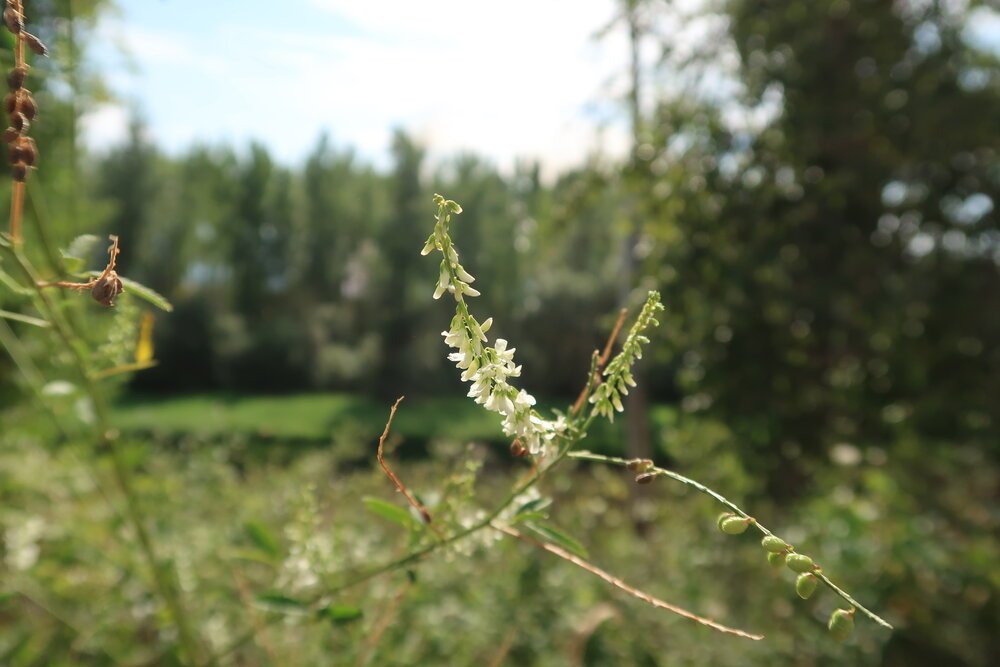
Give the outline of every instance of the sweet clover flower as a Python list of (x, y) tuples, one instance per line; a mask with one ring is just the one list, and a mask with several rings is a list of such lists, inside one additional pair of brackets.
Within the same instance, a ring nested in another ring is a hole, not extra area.
[(628, 388), (637, 386), (630, 369), (642, 356), (642, 345), (649, 343), (649, 338), (643, 334), (646, 329), (659, 324), (655, 317), (656, 313), (664, 309), (658, 291), (650, 291), (646, 301), (639, 315), (631, 329), (618, 355), (608, 364), (603, 373), (605, 381), (596, 387), (589, 400), (594, 406), (594, 414), (602, 415), (613, 421), (614, 413), (624, 411), (621, 397), (628, 394)]
[(563, 416), (553, 420), (543, 419), (533, 407), (536, 401), (531, 394), (512, 385), (510, 379), (520, 377), (522, 367), (513, 361), (516, 348), (508, 347), (508, 340), (497, 338), (492, 347), (486, 334), (492, 326), (492, 317), (479, 323), (469, 310), (465, 297), (477, 297), (481, 293), (470, 286), (475, 279), (461, 264), (450, 235), (451, 217), (463, 211), (457, 203), (437, 195), (434, 200), (438, 207), (434, 230), (425, 243), (421, 254), (426, 255), (436, 250), (442, 254), (438, 281), (433, 296), (437, 299), (449, 292), (457, 303), (455, 315), (448, 330), (442, 333), (445, 343), (455, 351), (447, 356), (462, 371), (461, 380), (471, 383), (467, 394), (479, 404), (503, 417), (502, 427), (505, 435), (519, 439), (532, 455), (544, 454), (550, 444), (566, 431), (568, 425)]

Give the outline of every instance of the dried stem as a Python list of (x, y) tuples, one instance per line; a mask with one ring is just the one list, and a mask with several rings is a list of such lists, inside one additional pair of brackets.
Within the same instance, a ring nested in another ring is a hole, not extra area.
[(384, 451), (384, 444), (388, 436), (392, 422), (399, 404), (403, 401), (405, 397), (401, 395), (391, 407), (389, 416), (378, 442), (377, 459), (383, 470), (396, 487), (398, 491), (402, 493), (412, 507), (418, 511), (423, 519), (425, 524), (430, 525), (433, 521), (430, 513), (423, 504), (416, 499), (384, 460), (383, 449)]
[[(712, 489), (694, 480), (673, 471), (652, 465), (648, 465), (644, 470), (643, 475), (661, 476), (669, 478), (694, 488), (710, 496), (740, 516), (750, 520), (749, 524), (756, 527), (764, 536), (775, 535), (773, 533), (734, 503)], [(817, 568), (813, 574), (844, 600), (859, 610), (879, 625), (892, 630), (893, 626), (879, 616), (862, 605), (856, 600), (832, 582), (824, 573)], [(569, 458), (604, 463), (626, 467), (634, 466), (639, 460), (607, 456), (584, 451), (568, 452)]]
[(593, 388), (600, 383), (600, 372), (609, 360), (616, 340), (622, 328), (628, 312), (626, 308), (621, 308), (616, 322), (606, 342), (603, 350), (600, 354), (595, 350), (592, 357), (591, 369), (588, 374), (588, 380), (571, 409), (570, 414), (574, 416), (579, 413)]
[(491, 525), (494, 529), (558, 556), (591, 573), (621, 590), (655, 607), (666, 610), (720, 632), (752, 640), (763, 640), (763, 635), (753, 634), (742, 630), (729, 627), (707, 618), (698, 615), (675, 605), (666, 602), (628, 584), (619, 578), (586, 561), (556, 545), (534, 539), (507, 525), (494, 522)]

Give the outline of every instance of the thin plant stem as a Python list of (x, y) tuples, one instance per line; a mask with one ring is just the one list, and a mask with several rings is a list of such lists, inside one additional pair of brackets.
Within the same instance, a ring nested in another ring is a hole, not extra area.
[(526, 535), (510, 526), (495, 523), (491, 526), (498, 531), (551, 553), (573, 564), (598, 577), (619, 589), (653, 606), (673, 613), (720, 632), (756, 641), (762, 640), (765, 636), (751, 633), (724, 625), (705, 617), (700, 616), (680, 607), (666, 602), (628, 584), (621, 579), (556, 545), (540, 541)]
[(22, 272), (36, 295), (36, 304), (43, 316), (52, 324), (52, 328), (66, 349), (70, 351), (74, 366), (83, 388), (94, 408), (97, 448), (110, 454), (114, 479), (125, 501), (125, 514), (135, 534), (159, 595), (166, 605), (178, 630), (178, 643), (187, 660), (192, 664), (197, 664), (199, 652), (196, 637), (178, 591), (170, 575), (160, 563), (152, 538), (146, 527), (136, 492), (133, 487), (130, 470), (117, 440), (117, 432), (112, 428), (109, 409), (105, 398), (89, 368), (80, 339), (52, 300), (40, 286), (37, 274), (18, 246), (0, 244), (1, 248), (11, 257)]
[[(749, 525), (755, 526), (763, 535), (768, 536), (775, 534), (733, 502), (712, 489), (692, 479), (670, 470), (653, 465), (648, 467), (644, 470), (645, 474), (666, 477), (682, 483), (710, 496), (714, 499), (727, 507), (737, 515), (750, 520)], [(892, 625), (870, 610), (865, 607), (842, 589), (833, 583), (826, 574), (817, 570), (812, 573), (840, 597), (867, 616), (877, 624), (888, 629), (893, 629)], [(603, 455), (585, 451), (573, 451), (568, 453), (569, 458), (626, 467), (635, 462), (635, 460)]]

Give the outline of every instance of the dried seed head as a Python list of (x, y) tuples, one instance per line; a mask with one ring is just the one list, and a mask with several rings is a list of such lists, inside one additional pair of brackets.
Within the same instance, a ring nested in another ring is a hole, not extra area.
[(37, 106), (30, 92), (26, 89), (22, 89), (19, 98), (16, 102), (16, 109), (20, 111), (29, 120), (33, 120), (37, 114)]
[(654, 465), (653, 461), (648, 459), (631, 459), (626, 465), (627, 469), (633, 472), (642, 473), (640, 472), (645, 472), (652, 468)]
[(36, 166), (38, 155), (37, 147), (34, 140), (29, 137), (22, 137), (18, 145), (20, 152), (20, 159), (30, 167)]
[(787, 564), (789, 568), (798, 573), (802, 573), (811, 572), (814, 568), (814, 564), (811, 558), (802, 554), (793, 553), (788, 555), (787, 560)]
[(16, 143), (10, 143), (8, 150), (8, 157), (9, 163), (13, 165), (23, 162), (22, 155), (21, 147)]
[(11, 127), (9, 127), (4, 130), (3, 136), (4, 142), (9, 144), (15, 142), (20, 135), (18, 131)]
[(30, 127), (30, 122), (24, 114), (18, 111), (10, 115), (11, 127), (19, 134), (24, 134)]
[(36, 55), (43, 56), (48, 56), (48, 50), (44, 43), (36, 36), (27, 32), (22, 32), (21, 37), (25, 43)]
[(123, 285), (116, 272), (112, 269), (101, 279), (95, 284), (91, 291), (91, 295), (95, 300), (103, 305), (110, 307), (114, 305), (114, 299), (123, 292)]
[(854, 618), (855, 608), (849, 610), (839, 609), (835, 610), (831, 616), (828, 627), (831, 634), (837, 641), (844, 641), (852, 634), (854, 627)]
[(23, 17), (13, 7), (9, 6), (3, 11), (3, 20), (5, 25), (9, 31), (15, 34), (20, 34), (24, 27)]
[(19, 65), (9, 72), (7, 81), (10, 90), (15, 91), (21, 89), (27, 76), (27, 65)]
[(4, 99), (4, 107), (7, 114), (13, 114), (17, 110), (18, 106), (18, 101), (16, 93), (8, 93)]
[(27, 178), (28, 168), (24, 163), (18, 163), (13, 165), (12, 170), (12, 176), (15, 181), (20, 182), (25, 182)]
[(816, 589), (818, 585), (818, 579), (813, 573), (803, 573), (797, 577), (795, 587), (796, 593), (803, 599), (809, 599)]

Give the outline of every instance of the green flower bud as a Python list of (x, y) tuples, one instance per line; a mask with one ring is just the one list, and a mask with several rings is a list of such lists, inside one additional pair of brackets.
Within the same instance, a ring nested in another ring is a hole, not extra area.
[(811, 572), (814, 568), (813, 560), (809, 557), (798, 553), (793, 553), (787, 556), (787, 564), (789, 568), (798, 573), (802, 573)]
[(717, 524), (720, 530), (722, 530), (722, 525), (724, 521), (732, 517), (737, 516), (731, 512), (723, 512), (718, 516), (717, 520)]
[(768, 561), (772, 568), (776, 569), (780, 569), (785, 565), (786, 559), (786, 554), (783, 552), (779, 553), (768, 553)]
[(855, 611), (853, 608), (849, 610), (839, 609), (835, 610), (831, 616), (828, 626), (830, 632), (834, 639), (840, 641), (844, 641), (852, 634), (854, 627), (854, 615)]
[(727, 518), (720, 523), (720, 528), (725, 534), (736, 535), (744, 533), (750, 523), (748, 519), (741, 517), (733, 516)]
[(772, 535), (768, 535), (763, 538), (761, 542), (764, 549), (772, 553), (780, 553), (785, 551), (789, 546), (779, 537)]
[(795, 586), (796, 592), (802, 599), (808, 599), (815, 591), (818, 585), (818, 579), (813, 573), (803, 573), (798, 576)]

